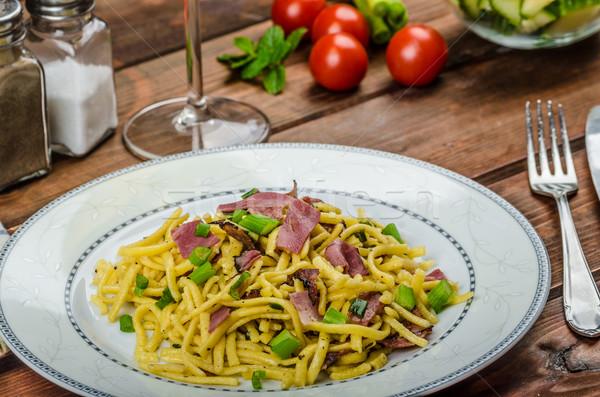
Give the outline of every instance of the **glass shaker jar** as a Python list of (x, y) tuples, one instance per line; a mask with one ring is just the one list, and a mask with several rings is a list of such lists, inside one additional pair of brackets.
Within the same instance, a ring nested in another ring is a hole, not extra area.
[(116, 98), (112, 62), (112, 50), (110, 30), (106, 23), (92, 14), (95, 4), (95, 0), (26, 0), (26, 7), (30, 14), (26, 45), (39, 59), (45, 71), (50, 142), (54, 151), (77, 157), (84, 156), (115, 131), (117, 124)]
[(44, 88), (44, 78), (41, 66), (38, 61), (23, 45), (26, 32), (23, 20), (23, 10), (19, 0), (0, 0), (0, 190), (17, 182), (46, 174), (50, 169), (50, 148), (48, 140)]

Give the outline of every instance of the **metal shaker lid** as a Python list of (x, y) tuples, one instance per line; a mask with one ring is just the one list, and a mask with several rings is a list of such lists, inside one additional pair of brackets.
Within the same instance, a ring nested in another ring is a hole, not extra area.
[(95, 0), (26, 0), (25, 6), (31, 15), (47, 18), (55, 20), (61, 20), (80, 16), (92, 12), (95, 6)]
[(19, 0), (0, 0), (0, 47), (4, 47), (20, 41), (24, 39), (26, 32), (23, 22), (23, 10)]

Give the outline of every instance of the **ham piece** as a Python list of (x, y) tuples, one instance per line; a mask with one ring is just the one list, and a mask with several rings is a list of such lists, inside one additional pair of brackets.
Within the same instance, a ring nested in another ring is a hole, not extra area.
[(254, 261), (258, 260), (261, 256), (260, 252), (256, 250), (249, 250), (251, 251), (246, 251), (239, 256), (235, 257), (235, 266), (238, 272), (240, 273), (249, 269)]
[(344, 273), (348, 274), (352, 277), (358, 274), (365, 276), (368, 274), (357, 248), (346, 242), (340, 239), (336, 239), (329, 243), (325, 251), (325, 258), (330, 262), (333, 267), (342, 266), (344, 269)]
[(319, 314), (317, 309), (312, 303), (308, 294), (308, 291), (297, 291), (299, 292), (290, 293), (289, 296), (290, 299), (297, 311), (301, 321), (304, 325), (308, 325), (315, 321), (322, 321), (323, 317)]
[(260, 192), (254, 194), (251, 196), (237, 202), (219, 205), (216, 211), (223, 212), (231, 212), (237, 209), (246, 209), (253, 213), (255, 213), (271, 217), (280, 221), (283, 217), (283, 210), (291, 201), (295, 200), (295, 198), (285, 194), (274, 192)]
[(183, 258), (188, 258), (191, 253), (198, 246), (209, 247), (220, 241), (221, 240), (211, 232), (208, 233), (207, 237), (201, 237), (194, 235), (197, 226), (202, 220), (196, 220), (184, 223), (171, 231), (171, 235), (177, 246)]
[(444, 273), (439, 269), (435, 269), (429, 274), (425, 276), (424, 281), (432, 281), (446, 279), (447, 281), (447, 279)]
[(367, 326), (376, 315), (380, 313), (385, 305), (379, 301), (381, 294), (382, 293), (370, 291), (368, 292), (363, 292), (357, 297), (367, 302), (367, 306), (364, 314), (362, 318), (355, 314), (350, 311), (348, 315), (349, 319), (352, 323), (358, 324), (363, 326)]
[(310, 299), (314, 306), (317, 303), (318, 295), (317, 278), (319, 274), (319, 269), (301, 269), (288, 276), (286, 283), (293, 286), (293, 279), (296, 278), (302, 281), (304, 287), (308, 292)]
[[(414, 344), (398, 334), (394, 334), (385, 338), (379, 342), (385, 346), (393, 348), (401, 348), (413, 346)], [(417, 336), (424, 338), (432, 331), (430, 326), (430, 328), (422, 329), (423, 330), (412, 332)]]
[(217, 310), (210, 315), (210, 319), (208, 331), (210, 333), (214, 331), (229, 315), (231, 311), (230, 307), (225, 306), (223, 306)]
[(318, 210), (309, 205), (303, 201), (295, 198), (290, 204), (284, 221), (279, 232), (276, 243), (279, 248), (283, 248), (297, 254), (301, 251), (304, 244), (314, 227), (319, 223), (321, 214)]

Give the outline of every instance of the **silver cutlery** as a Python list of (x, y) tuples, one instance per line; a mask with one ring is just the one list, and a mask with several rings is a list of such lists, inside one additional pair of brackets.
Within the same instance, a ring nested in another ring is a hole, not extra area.
[(583, 253), (569, 207), (567, 195), (577, 190), (578, 184), (570, 148), (562, 106), (558, 105), (559, 121), (564, 161), (567, 171), (563, 170), (557, 139), (557, 134), (552, 106), (552, 102), (548, 100), (547, 120), (551, 143), (551, 149), (553, 171), (551, 171), (545, 143), (545, 129), (540, 100), (537, 100), (537, 132), (539, 167), (538, 173), (535, 154), (530, 103), (526, 102), (527, 148), (528, 172), (531, 189), (536, 193), (556, 198), (560, 218), (563, 247), (563, 302), (566, 321), (573, 331), (584, 336), (595, 337), (600, 335), (600, 295)]

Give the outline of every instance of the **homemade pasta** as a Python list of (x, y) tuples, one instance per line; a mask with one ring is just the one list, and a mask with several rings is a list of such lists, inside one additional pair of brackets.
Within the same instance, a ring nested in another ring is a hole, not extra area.
[[(425, 255), (424, 247), (408, 247), (393, 225), (383, 225), (370, 218), (360, 209), (356, 218), (344, 215), (338, 208), (315, 199), (282, 198), (282, 193), (256, 193), (235, 204), (238, 208), (191, 220), (178, 208), (156, 231), (139, 241), (121, 247), (118, 251), (120, 259), (115, 263), (99, 260), (94, 281), (98, 291), (90, 299), (111, 322), (119, 321), (123, 332), (135, 332), (134, 357), (142, 370), (178, 381), (207, 385), (237, 386), (241, 377), (251, 380), (255, 388), (261, 388), (261, 379), (279, 380), (283, 389), (314, 384), (322, 373), (335, 380), (352, 378), (383, 367), (387, 362), (387, 355), (396, 348), (428, 346), (427, 336), (438, 319), (436, 314), (443, 306), (462, 303), (473, 297), (471, 292), (458, 294), (458, 284), (448, 280), (440, 270), (429, 271), (435, 264), (420, 257)], [(275, 197), (286, 205), (258, 207), (259, 200)], [(189, 241), (201, 244), (189, 253), (182, 253)]]

